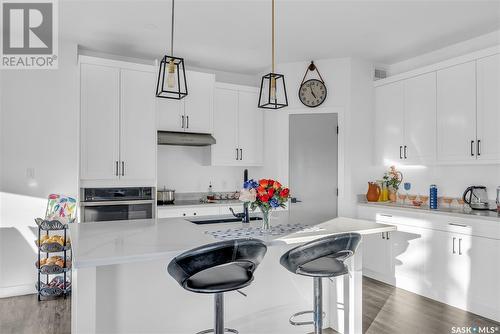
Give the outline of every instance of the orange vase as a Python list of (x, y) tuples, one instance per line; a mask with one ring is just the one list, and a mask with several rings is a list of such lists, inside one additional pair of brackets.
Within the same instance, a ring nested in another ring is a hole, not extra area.
[(366, 196), (367, 201), (372, 202), (377, 202), (379, 199), (381, 191), (380, 186), (375, 182), (368, 182), (368, 190)]

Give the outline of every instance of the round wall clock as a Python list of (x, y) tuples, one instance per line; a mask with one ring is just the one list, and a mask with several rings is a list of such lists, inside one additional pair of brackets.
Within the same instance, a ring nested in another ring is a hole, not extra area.
[[(311, 108), (316, 107), (320, 105), (325, 101), (327, 94), (327, 89), (323, 80), (316, 66), (311, 62), (307, 69), (299, 89), (299, 98), (302, 103), (306, 106)], [(308, 71), (316, 71), (320, 79), (310, 79), (305, 81)]]

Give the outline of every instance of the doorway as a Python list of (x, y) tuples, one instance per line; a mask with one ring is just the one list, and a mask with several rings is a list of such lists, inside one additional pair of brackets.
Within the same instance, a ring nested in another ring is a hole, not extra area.
[(313, 114), (291, 114), (289, 121), (289, 180), (292, 197), (290, 207), (290, 213), (294, 218), (309, 224), (322, 222), (337, 217), (338, 161), (338, 135), (337, 131), (338, 117), (337, 113), (317, 113)]

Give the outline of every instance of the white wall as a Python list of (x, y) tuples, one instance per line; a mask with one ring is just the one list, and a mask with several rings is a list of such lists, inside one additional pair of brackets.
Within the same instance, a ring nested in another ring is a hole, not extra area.
[[(208, 192), (209, 182), (212, 182), (213, 191), (217, 192), (234, 191), (241, 189), (243, 181), (243, 171), (246, 167), (235, 167), (213, 166), (208, 166), (210, 151), (210, 147), (193, 147), (173, 146), (159, 145), (157, 159), (158, 167), (158, 174), (157, 179), (159, 189), (164, 186), (182, 193), (189, 192)], [(261, 168), (254, 167), (249, 169), (249, 178), (258, 178), (260, 174)]]
[[(1, 123), (0, 140), (1, 144), (0, 243), (0, 297), (15, 294), (34, 292), (36, 249), (33, 242), (35, 238), (34, 217), (44, 216), (47, 195), (51, 193), (60, 193), (76, 196), (77, 192), (78, 84), (78, 69), (76, 59), (76, 44), (61, 43), (59, 53), (59, 70), (2, 70), (1, 85)], [(34, 177), (28, 177), (27, 168), (34, 170)]]
[[(431, 184), (436, 184), (438, 187), (438, 196), (456, 197), (461, 197), (465, 189), (471, 185), (483, 185), (487, 187), (489, 198), (494, 201), (496, 194), (496, 187), (500, 185), (500, 166), (496, 165), (481, 165), (477, 166), (469, 165), (464, 165), (460, 166), (421, 166), (399, 167), (404, 175), (404, 182), (411, 182), (412, 188), (408, 193), (427, 195)], [(381, 179), (386, 168), (382, 166), (376, 166), (372, 171), (371, 180)], [(359, 193), (365, 193), (367, 189), (366, 185), (366, 189)]]

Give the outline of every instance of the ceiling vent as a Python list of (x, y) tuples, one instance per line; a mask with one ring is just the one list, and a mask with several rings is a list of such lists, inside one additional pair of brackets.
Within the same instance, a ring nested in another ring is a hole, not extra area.
[(383, 79), (387, 77), (387, 71), (383, 69), (375, 69), (374, 74), (374, 78), (375, 82), (377, 80)]

